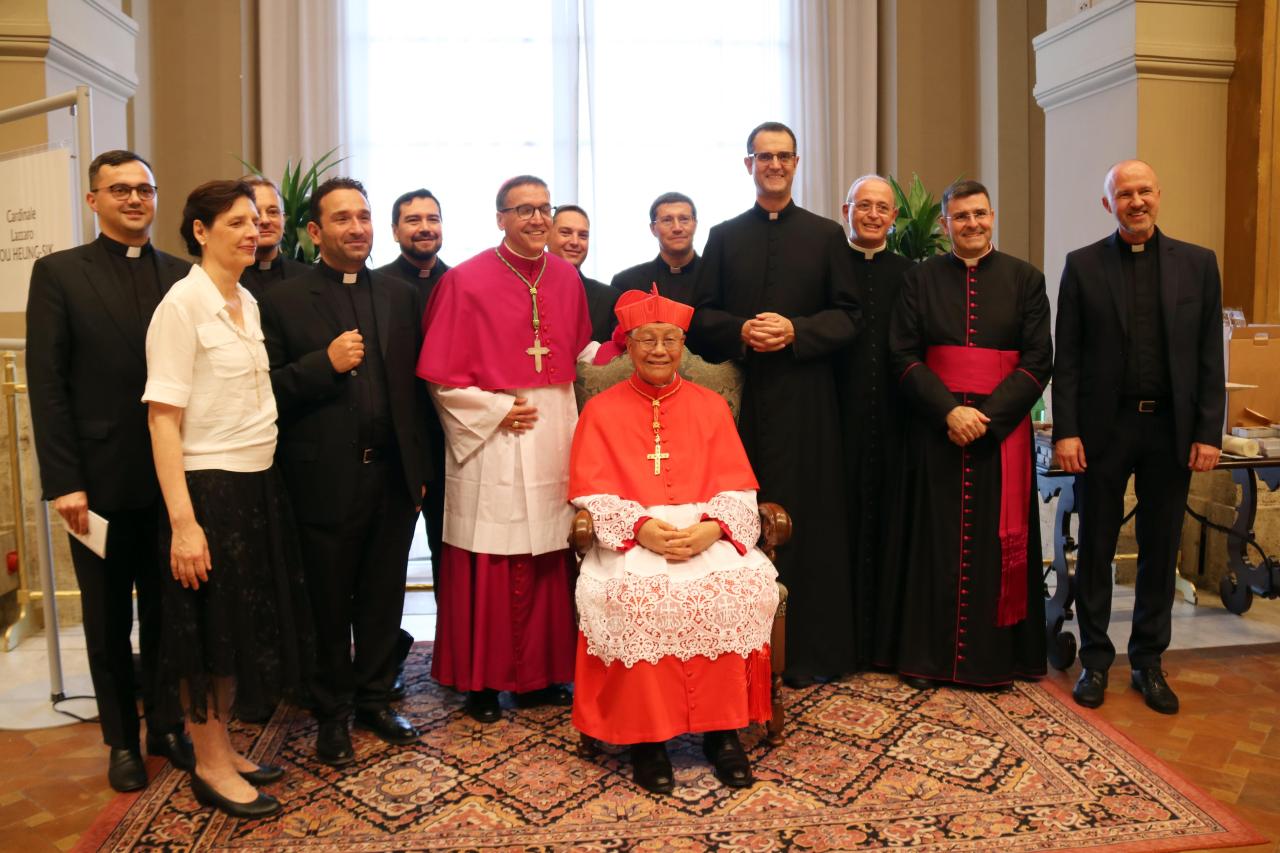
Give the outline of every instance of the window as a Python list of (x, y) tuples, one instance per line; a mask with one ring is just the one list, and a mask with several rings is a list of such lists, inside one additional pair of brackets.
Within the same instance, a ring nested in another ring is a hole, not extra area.
[(493, 196), (503, 179), (521, 173), (537, 174), (549, 182), (553, 204), (578, 203), (591, 215), (591, 246), (584, 273), (607, 282), (619, 270), (653, 257), (658, 247), (648, 228), (648, 207), (656, 196), (671, 189), (691, 195), (699, 209), (699, 250), (711, 226), (750, 207), (754, 191), (743, 164), (747, 132), (762, 120), (788, 120), (784, 103), (788, 63), (787, 4), (769, 0), (649, 0), (639, 3), (580, 0), (489, 0), (483, 3), (457, 3), (440, 0), (346, 0), (348, 67), (346, 78), (351, 157), (343, 170), (366, 182), (377, 223), (373, 261), (381, 265), (399, 252), (390, 235), (390, 205), (401, 192), (424, 185), (440, 198), (444, 221), (443, 259), (454, 264), (497, 242)]

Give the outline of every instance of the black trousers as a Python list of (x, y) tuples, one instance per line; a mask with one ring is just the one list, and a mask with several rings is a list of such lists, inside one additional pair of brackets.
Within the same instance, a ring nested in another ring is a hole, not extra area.
[(136, 586), (143, 682), (142, 691), (148, 731), (165, 734), (180, 727), (179, 719), (162, 718), (155, 699), (161, 624), (160, 584), (165, 570), (158, 544), (158, 524), (161, 507), (158, 502), (144, 509), (101, 513), (108, 521), (107, 558), (102, 559), (72, 537), (69, 544), (80, 593), (89, 666), (104, 742), (114, 748), (138, 748), (140, 731), (131, 639), (133, 616), (133, 591)]
[(398, 458), (361, 465), (350, 515), (338, 524), (298, 524), (316, 629), (317, 673), (311, 687), (319, 719), (347, 719), (355, 708), (374, 710), (387, 704), (399, 661), (396, 652), (403, 609), (407, 560), (415, 522), (415, 509), (406, 492)]
[(435, 597), (439, 600), (440, 582), (438, 569), (442, 556), (444, 513), (444, 497), (445, 483), (442, 477), (439, 481), (433, 481), (427, 484), (427, 493), (423, 501), (422, 510), (428, 543), (432, 559), (432, 578)]
[(1086, 473), (1077, 476), (1075, 492), (1080, 512), (1080, 545), (1076, 575), (1076, 613), (1082, 639), (1080, 657), (1083, 667), (1106, 670), (1117, 654), (1108, 636), (1112, 598), (1111, 566), (1124, 513), (1123, 500), (1129, 476), (1134, 475), (1137, 508), (1135, 517), (1138, 551), (1135, 606), (1128, 648), (1129, 661), (1132, 668), (1158, 667), (1170, 641), (1177, 558), (1191, 471), (1175, 451), (1173, 413), (1167, 408), (1155, 413), (1139, 413), (1135, 405), (1122, 408), (1110, 446), (1086, 448)]

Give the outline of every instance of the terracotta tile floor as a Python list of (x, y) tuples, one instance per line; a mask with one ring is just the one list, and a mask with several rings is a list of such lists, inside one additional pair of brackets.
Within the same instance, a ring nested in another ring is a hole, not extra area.
[[(1166, 717), (1147, 710), (1138, 693), (1129, 688), (1123, 659), (1113, 668), (1106, 702), (1099, 713), (1110, 723), (1224, 803), (1271, 840), (1266, 844), (1243, 849), (1254, 851), (1280, 851), (1280, 644), (1232, 649), (1205, 649), (1168, 652), (1165, 665), (1184, 708), (1179, 715)], [(80, 725), (25, 732), (0, 732), (0, 850), (68, 851), (113, 796), (105, 780), (106, 753), (95, 725)], [(1068, 690), (1078, 672), (1077, 666), (1066, 673), (1054, 673), (1050, 680)]]

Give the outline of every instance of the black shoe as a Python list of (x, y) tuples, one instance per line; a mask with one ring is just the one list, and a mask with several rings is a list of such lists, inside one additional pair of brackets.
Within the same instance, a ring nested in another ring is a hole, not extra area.
[(111, 748), (108, 769), (108, 781), (112, 788), (123, 793), (140, 790), (146, 787), (148, 783), (145, 767), (139, 749)]
[(239, 775), (255, 787), (272, 783), (284, 777), (284, 768), (277, 765), (265, 764), (259, 764), (255, 770), (249, 771), (240, 771)]
[(1098, 708), (1103, 704), (1108, 680), (1107, 669), (1098, 669), (1084, 668), (1072, 690), (1072, 695), (1075, 702), (1083, 707), (1092, 708)]
[(182, 730), (161, 734), (148, 733), (146, 740), (146, 750), (149, 755), (165, 757), (175, 768), (187, 772), (193, 771), (195, 766), (195, 758), (192, 744), (188, 736)]
[(398, 701), (402, 700), (406, 697), (407, 693), (404, 677), (403, 667), (400, 667), (397, 671), (396, 677), (391, 688), (388, 693), (388, 696), (391, 701)]
[(477, 721), (483, 723), (492, 723), (498, 721), (501, 717), (501, 710), (498, 697), (498, 691), (486, 689), (477, 691), (469, 691), (466, 700), (464, 707), (467, 714)]
[(551, 685), (547, 687), (537, 690), (514, 694), (514, 700), (517, 707), (522, 709), (548, 705), (566, 707), (571, 706), (573, 701), (573, 694), (567, 685)]
[(671, 794), (674, 787), (674, 775), (664, 743), (640, 743), (632, 745), (630, 750), (633, 769), (633, 782), (648, 791), (659, 794)]
[(341, 766), (354, 762), (354, 753), (346, 720), (341, 718), (331, 720), (322, 720), (319, 725), (316, 741), (316, 757), (322, 762), (331, 766)]
[(1179, 700), (1167, 683), (1159, 666), (1150, 668), (1132, 669), (1131, 674), (1131, 686), (1142, 693), (1146, 704), (1152, 709), (1163, 714), (1176, 714), (1179, 710)]
[(917, 676), (907, 675), (900, 675), (900, 680), (904, 683), (916, 690), (922, 691), (931, 689), (935, 687), (935, 683), (930, 679)]
[(417, 741), (422, 735), (406, 718), (394, 712), (386, 706), (375, 709), (357, 709), (353, 721), (356, 727), (372, 732), (385, 742), (395, 745), (405, 745)]
[(736, 730), (706, 732), (703, 739), (703, 750), (708, 760), (712, 762), (716, 777), (725, 785), (732, 788), (744, 788), (753, 785), (755, 781), (746, 755), (742, 748)]
[(801, 674), (797, 675), (783, 675), (783, 681), (784, 685), (792, 689), (803, 689), (811, 687), (817, 683), (814, 676), (806, 674)]
[(201, 805), (218, 809), (232, 817), (241, 818), (260, 818), (274, 814), (281, 809), (280, 802), (270, 795), (259, 792), (256, 799), (248, 803), (241, 803), (230, 800), (220, 795), (209, 785), (193, 772), (190, 777), (193, 794)]
[(235, 717), (242, 722), (252, 724), (265, 724), (273, 717), (275, 706), (255, 705), (237, 705), (234, 710)]

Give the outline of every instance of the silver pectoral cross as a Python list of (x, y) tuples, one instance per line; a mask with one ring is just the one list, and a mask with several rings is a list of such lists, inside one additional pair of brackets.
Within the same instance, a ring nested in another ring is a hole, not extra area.
[(670, 453), (662, 453), (660, 441), (655, 436), (655, 447), (653, 453), (646, 455), (646, 458), (654, 462), (654, 475), (660, 475), (661, 471), (661, 464), (662, 460), (669, 459)]
[(542, 346), (539, 336), (535, 336), (534, 343), (532, 347), (526, 349), (526, 353), (534, 358), (536, 372), (542, 373), (542, 356), (550, 353), (549, 349)]

